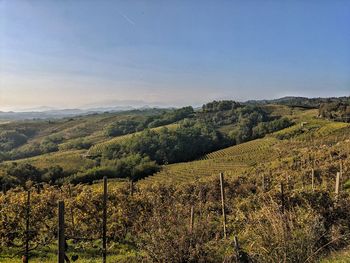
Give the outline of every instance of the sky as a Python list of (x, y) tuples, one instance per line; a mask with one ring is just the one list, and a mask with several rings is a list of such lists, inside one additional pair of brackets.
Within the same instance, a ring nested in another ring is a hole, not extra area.
[(0, 0), (0, 110), (21, 109), (42, 106), (66, 108), (111, 105), (111, 104), (141, 102), (175, 106), (196, 105), (216, 99), (250, 100), (276, 98), (289, 95), (315, 97), (350, 95), (350, 0), (283, 0), (216, 0), (127, 0), (123, 1), (91, 0), (58, 1), (42, 0), (28, 1)]

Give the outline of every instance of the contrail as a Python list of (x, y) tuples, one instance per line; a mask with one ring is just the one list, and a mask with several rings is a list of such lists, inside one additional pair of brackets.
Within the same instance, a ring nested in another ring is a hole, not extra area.
[(118, 12), (126, 21), (132, 25), (135, 25), (135, 22), (127, 16), (120, 12)]

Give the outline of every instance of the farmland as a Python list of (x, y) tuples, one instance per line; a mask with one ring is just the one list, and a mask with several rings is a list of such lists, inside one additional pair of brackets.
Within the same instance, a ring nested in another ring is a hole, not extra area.
[(42, 1), (0, 0), (0, 263), (116, 263), (332, 263), (350, 262), (350, 0), (295, 1), (145, 1)]
[[(131, 183), (131, 177), (112, 177), (108, 179), (107, 236), (107, 262), (154, 262), (158, 260), (162, 262), (236, 262), (237, 257), (243, 254), (256, 262), (275, 262), (282, 258), (289, 262), (330, 262), (346, 257), (347, 251), (350, 219), (348, 210), (350, 177), (349, 163), (350, 147), (350, 124), (319, 118), (315, 109), (293, 109), (286, 106), (267, 105), (275, 113), (285, 113), (294, 122), (291, 126), (269, 133), (262, 137), (211, 151), (191, 160), (172, 163), (160, 163), (158, 171)], [(67, 255), (72, 258), (79, 257), (78, 262), (97, 262), (101, 257), (102, 222), (103, 212), (103, 182), (98, 178), (89, 184), (71, 184), (67, 181), (43, 182), (37, 185), (33, 182), (13, 187), (0, 194), (1, 214), (1, 239), (0, 262), (15, 262), (23, 254), (26, 234), (25, 226), (27, 203), (27, 189), (31, 194), (30, 230), (30, 259), (34, 262), (51, 262), (56, 259), (57, 200), (64, 200), (66, 208), (66, 235), (68, 243)], [(84, 176), (83, 170), (93, 171), (99, 163), (110, 165), (114, 159), (103, 159), (106, 149), (138, 145), (139, 139), (146, 144), (161, 135), (165, 143), (167, 136), (187, 136), (187, 133), (179, 133), (178, 129), (188, 129), (189, 133), (202, 131), (202, 125), (199, 129), (187, 128), (193, 123), (186, 120), (185, 124), (178, 122), (147, 130), (111, 138), (106, 138), (101, 131), (92, 134), (102, 136), (88, 149), (60, 149), (56, 152), (15, 160), (19, 164), (30, 163), (40, 171), (55, 163), (71, 172), (79, 171), (79, 176)], [(224, 175), (223, 187), (225, 194), (224, 208), (226, 219), (223, 233), (222, 204), (219, 177), (220, 172)], [(233, 251), (232, 244), (235, 238), (239, 240), (240, 248)], [(215, 122), (224, 124), (220, 127), (228, 127), (225, 118)], [(14, 161), (4, 161), (3, 166), (12, 166)], [(152, 160), (143, 160), (142, 164), (147, 167)], [(116, 163), (120, 167), (126, 172), (124, 164)], [(92, 159), (90, 151), (99, 157)], [(335, 191), (336, 180), (340, 181), (339, 186)], [(211, 111), (208, 116), (213, 117)]]

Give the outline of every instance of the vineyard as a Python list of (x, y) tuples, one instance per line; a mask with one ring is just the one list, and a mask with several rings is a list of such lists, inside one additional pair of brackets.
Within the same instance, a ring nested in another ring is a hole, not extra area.
[(350, 0), (281, 0), (176, 1), (118, 0), (0, 0), (0, 263), (306, 263), (350, 263)]
[[(273, 138), (267, 137), (268, 138), (259, 139), (252, 141), (244, 143), (231, 147), (211, 153), (205, 156), (204, 159), (214, 159), (221, 158), (238, 157), (242, 156), (241, 158), (243, 163), (246, 159), (250, 159), (245, 155), (250, 155), (254, 154), (254, 160), (259, 161), (266, 158), (266, 153), (270, 150), (273, 145), (277, 143), (277, 140)], [(274, 153), (269, 153), (272, 154)]]
[(276, 139), (272, 138), (264, 138), (245, 143), (214, 152), (205, 156), (200, 160), (187, 163), (181, 163), (164, 166), (162, 170), (156, 174), (142, 181), (149, 182), (176, 183), (190, 181), (217, 174), (221, 172), (231, 176), (237, 175), (251, 168), (259, 163), (271, 161), (276, 158), (277, 154), (271, 146), (276, 143)]
[[(58, 240), (58, 201), (64, 201), (64, 234), (66, 242), (60, 250), (73, 262), (101, 262), (105, 254), (107, 262), (281, 262), (332, 262), (341, 261), (348, 254), (345, 249), (349, 246), (350, 212), (348, 205), (350, 198), (350, 124), (316, 119), (308, 115), (293, 126), (258, 139), (210, 153), (195, 161), (164, 165), (158, 173), (133, 183), (120, 179), (108, 180), (107, 189), (101, 180), (91, 185), (69, 185), (55, 186), (46, 184), (26, 185), (26, 189), (19, 187), (0, 193), (0, 262), (17, 262), (28, 253), (29, 262), (57, 262)], [(44, 166), (48, 162), (63, 163), (70, 158), (73, 168), (74, 162), (83, 163), (80, 159), (87, 151), (67, 151), (68, 157), (52, 153), (41, 159), (34, 157), (30, 160)]]
[[(337, 141), (344, 141), (345, 146), (347, 144), (345, 140), (348, 136), (349, 124), (326, 121), (315, 119), (306, 119), (309, 121), (301, 127), (300, 123), (270, 135), (264, 138), (255, 140), (230, 147), (205, 155), (201, 160), (185, 163), (181, 163), (164, 166), (161, 171), (151, 177), (147, 178), (142, 181), (149, 182), (168, 182), (173, 183), (184, 182), (194, 180), (222, 172), (233, 176), (238, 175), (245, 171), (260, 169), (259, 167), (273, 167), (282, 163), (290, 162), (296, 156), (301, 156), (309, 154), (310, 147), (315, 146), (315, 143), (324, 143), (329, 139), (331, 144)], [(287, 138), (291, 138), (288, 140), (279, 140), (278, 137)], [(305, 141), (307, 141), (309, 145), (305, 145)]]

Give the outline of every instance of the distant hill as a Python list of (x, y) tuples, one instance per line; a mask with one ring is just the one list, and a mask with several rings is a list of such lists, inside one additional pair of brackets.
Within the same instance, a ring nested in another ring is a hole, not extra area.
[[(110, 102), (107, 106), (91, 105), (87, 105), (90, 107), (67, 109), (56, 109), (51, 107), (45, 106), (17, 111), (0, 111), (0, 121), (26, 120), (43, 119), (57, 119), (61, 118), (87, 115), (97, 113), (110, 112), (112, 113), (132, 110), (137, 109), (141, 110), (155, 108), (162, 108), (167, 109), (174, 108), (161, 103), (155, 104), (150, 104), (140, 101), (139, 104), (134, 104), (137, 102), (131, 101), (129, 106), (124, 102), (118, 106), (113, 106)], [(293, 107), (298, 107), (310, 109), (314, 109), (319, 108), (321, 104), (328, 103), (345, 103), (350, 104), (350, 97), (348, 96), (341, 97), (319, 98), (296, 97), (290, 96), (269, 100), (249, 100), (241, 103), (244, 104), (263, 105), (272, 104), (283, 105)], [(199, 107), (194, 109), (200, 109)]]
[(5, 112), (0, 111), (0, 120), (22, 120), (45, 119), (56, 119), (75, 116), (92, 114), (96, 113), (111, 112), (119, 112), (132, 110), (137, 108), (130, 106), (117, 106), (113, 107), (102, 107), (83, 109), (49, 109), (46, 107), (42, 107), (28, 111), (24, 111), (16, 112), (13, 111)]
[(281, 98), (269, 100), (249, 100), (244, 103), (251, 104), (276, 104), (289, 106), (293, 107), (312, 108), (319, 108), (321, 104), (325, 103), (338, 102), (349, 103), (350, 101), (350, 97), (348, 96), (339, 97), (319, 98), (296, 97), (291, 96), (287, 96)]

